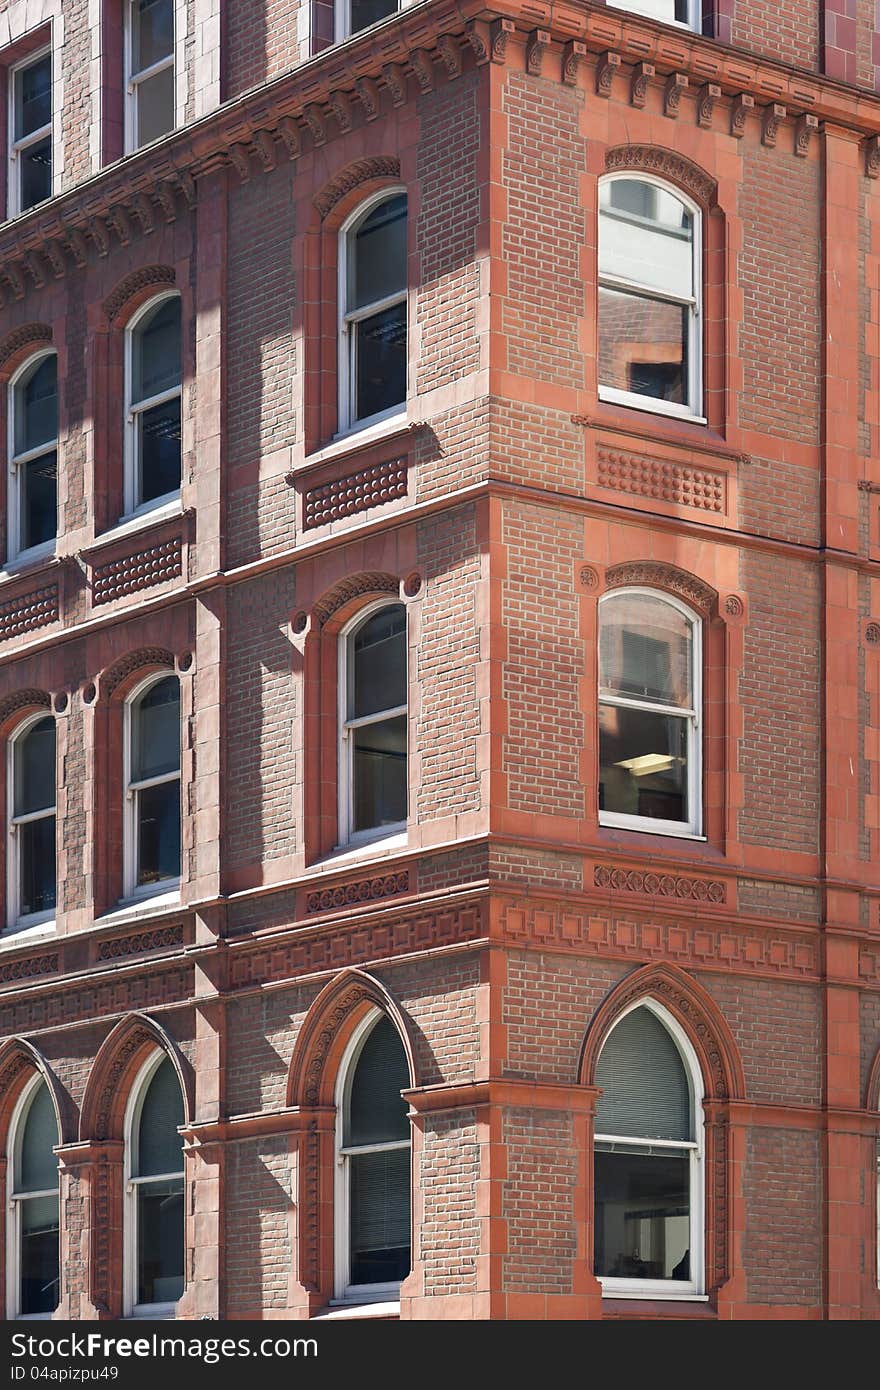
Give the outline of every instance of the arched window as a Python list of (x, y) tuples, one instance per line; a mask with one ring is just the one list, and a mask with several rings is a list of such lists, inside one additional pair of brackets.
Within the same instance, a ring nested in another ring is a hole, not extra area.
[(15, 1108), (10, 1129), (8, 1268), (9, 1273), (7, 1303), (9, 1317), (48, 1317), (57, 1306), (59, 1295), (59, 1218), (58, 1161), (53, 1149), (60, 1143), (55, 1110), (46, 1081), (37, 1073), (26, 1086)]
[(47, 48), (36, 54), (32, 54), (9, 71), (9, 181), (8, 216), (20, 214), (52, 196), (53, 184), (52, 144), (53, 138), (53, 94), (51, 49)]
[(408, 791), (407, 736), (407, 657), (406, 610), (403, 604), (380, 604), (365, 611), (341, 634), (340, 643), (340, 840), (342, 844), (400, 832), (406, 827)]
[(171, 1310), (184, 1291), (184, 1168), (182, 1139), (177, 1129), (185, 1123), (182, 1096), (175, 1068), (165, 1053), (158, 1049), (145, 1063), (131, 1093), (126, 1118), (125, 1314), (157, 1315)]
[(407, 196), (397, 189), (368, 200), (341, 229), (339, 262), (340, 274), (339, 427), (341, 431), (370, 423), (404, 409), (407, 392)]
[(697, 836), (701, 834), (701, 628), (697, 617), (679, 601), (654, 591), (634, 588), (615, 591), (601, 599), (599, 610), (599, 820), (603, 824), (676, 835)]
[(23, 725), (9, 743), (8, 803), (11, 809), (8, 819), (9, 837), (7, 912), (10, 926), (23, 927), (52, 919), (56, 907), (56, 731), (54, 718), (39, 715)]
[(179, 493), (181, 478), (181, 301), (176, 293), (153, 300), (141, 310), (128, 329), (126, 363), (127, 395), (125, 503), (127, 514), (150, 509), (175, 498)]
[(126, 111), (126, 150), (134, 150), (168, 133), (175, 127), (175, 66), (174, 59), (175, 37), (174, 14), (175, 0), (123, 0), (125, 19)]
[(411, 1265), (411, 1139), (407, 1105), (400, 1093), (411, 1085), (406, 1056), (399, 1034), (386, 1015), (375, 1009), (356, 1032), (343, 1061), (337, 1094), (339, 1163), (336, 1196), (336, 1297), (357, 1300), (395, 1296)]
[(135, 691), (127, 706), (126, 755), (125, 895), (129, 897), (173, 888), (179, 882), (181, 861), (180, 772), (181, 751), (179, 682), (174, 675), (151, 679)]
[(701, 0), (605, 0), (609, 5), (648, 17), (666, 23), (673, 24), (701, 32)]
[(702, 1089), (699, 1065), (687, 1037), (667, 1012), (651, 999), (625, 1013), (612, 1029), (602, 1049), (596, 1069), (596, 1085), (603, 1089), (595, 1120), (595, 1271), (607, 1293), (677, 1297), (703, 1294), (703, 1148)]
[(34, 356), (19, 370), (10, 385), (9, 434), (9, 458), (8, 551), (10, 558), (43, 547), (50, 549), (57, 534), (57, 461), (58, 439), (57, 359), (53, 351)]
[(696, 205), (655, 178), (614, 173), (600, 181), (598, 344), (599, 395), (602, 399), (702, 420), (701, 241), (701, 215)]
[(335, 39), (338, 43), (407, 7), (414, 0), (338, 0), (336, 7)]

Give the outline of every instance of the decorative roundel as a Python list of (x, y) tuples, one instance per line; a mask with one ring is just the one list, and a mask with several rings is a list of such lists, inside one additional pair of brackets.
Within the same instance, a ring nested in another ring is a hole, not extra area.
[(595, 590), (599, 584), (599, 576), (597, 570), (593, 567), (589, 565), (583, 565), (579, 572), (579, 581), (582, 587), (588, 590)]
[(184, 652), (178, 659), (177, 664), (179, 672), (186, 673), (193, 667), (193, 654), (190, 652)]
[(62, 714), (67, 710), (69, 702), (68, 693), (64, 691), (57, 693), (54, 699), (54, 709), (57, 714)]
[(403, 585), (403, 591), (406, 597), (415, 597), (420, 591), (423, 583), (422, 576), (417, 572), (413, 572), (405, 578)]
[(291, 622), (291, 626), (292, 632), (296, 635), (302, 634), (306, 629), (308, 622), (308, 615), (304, 610), (300, 610), (294, 616)]
[(867, 625), (865, 632), (866, 641), (870, 644), (875, 644), (880, 643), (880, 623), (872, 622)]
[(87, 705), (91, 705), (95, 701), (97, 693), (96, 687), (94, 683), (90, 682), (83, 687), (82, 696), (83, 702)]
[(729, 616), (736, 617), (742, 616), (744, 612), (744, 605), (742, 600), (737, 595), (733, 594), (728, 596), (725, 602), (725, 611)]

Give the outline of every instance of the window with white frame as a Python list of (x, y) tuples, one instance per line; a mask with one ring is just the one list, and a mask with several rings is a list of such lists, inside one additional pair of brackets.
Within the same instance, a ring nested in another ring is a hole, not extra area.
[(57, 533), (57, 481), (58, 433), (57, 359), (55, 352), (45, 352), (33, 357), (19, 369), (9, 386), (9, 465), (8, 552), (11, 560), (22, 553), (43, 548), (50, 549)]
[(9, 216), (19, 214), (52, 196), (53, 186), (52, 146), (53, 142), (52, 77), (51, 50), (46, 50), (30, 57), (10, 70), (9, 93)]
[(52, 716), (38, 716), (23, 725), (9, 742), (8, 806), (9, 847), (8, 862), (8, 919), (10, 926), (20, 928), (51, 920), (56, 909), (56, 727)]
[(340, 327), (339, 342), (339, 431), (363, 426), (404, 410), (407, 388), (407, 198), (404, 191), (382, 192), (359, 209), (340, 231), (339, 282)]
[(36, 1073), (24, 1088), (13, 1113), (10, 1129), (8, 1184), (7, 1273), (7, 1317), (12, 1318), (49, 1318), (57, 1306), (59, 1298), (59, 1202), (58, 1161), (53, 1149), (59, 1142), (56, 1114), (48, 1086), (40, 1074)]
[(145, 1063), (133, 1087), (126, 1114), (125, 1135), (126, 1188), (124, 1245), (125, 1265), (125, 1316), (161, 1316), (172, 1312), (184, 1289), (184, 1168), (182, 1139), (177, 1129), (184, 1124), (182, 1093), (174, 1066), (165, 1053), (158, 1049)]
[(697, 836), (701, 834), (701, 627), (697, 616), (676, 599), (648, 589), (625, 588), (602, 597), (599, 610), (599, 823), (666, 834)]
[(127, 725), (126, 750), (125, 897), (145, 895), (175, 887), (179, 883), (181, 860), (181, 748), (179, 683), (175, 675), (151, 679), (136, 690), (126, 707)]
[(337, 1094), (336, 1297), (347, 1301), (397, 1297), (401, 1281), (409, 1274), (411, 1259), (411, 1139), (408, 1107), (400, 1093), (411, 1085), (405, 1052), (399, 1035), (386, 1015), (377, 1009), (367, 1017), (354, 1035), (342, 1063)]
[(600, 180), (598, 325), (598, 370), (600, 399), (702, 420), (701, 215), (696, 205), (655, 178), (616, 173)]
[(171, 293), (150, 301), (140, 312), (128, 328), (126, 360), (127, 396), (125, 506), (128, 514), (157, 507), (179, 496), (181, 477), (181, 301), (177, 294)]
[(681, 26), (701, 32), (701, 0), (625, 0), (605, 0), (609, 5), (615, 8), (627, 10), (662, 22)]
[(126, 149), (134, 150), (170, 132), (175, 127), (175, 0), (125, 0), (126, 118)]
[(407, 722), (407, 630), (405, 605), (385, 603), (369, 607), (341, 634), (340, 727), (340, 842), (344, 845), (405, 830), (408, 799)]
[(607, 1294), (660, 1297), (702, 1296), (703, 1288), (703, 1134), (701, 1073), (693, 1047), (675, 1020), (658, 1004), (648, 999), (624, 1014), (610, 1032), (598, 1060), (595, 1081), (603, 1092), (596, 1112), (594, 1166), (595, 1272)]
[(339, 0), (336, 6), (335, 39), (339, 42), (373, 25), (407, 7), (413, 0)]

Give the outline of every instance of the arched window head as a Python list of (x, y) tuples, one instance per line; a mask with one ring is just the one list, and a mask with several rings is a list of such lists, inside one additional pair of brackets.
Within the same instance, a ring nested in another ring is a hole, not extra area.
[(612, 7), (629, 11), (666, 23), (688, 28), (700, 33), (701, 29), (701, 0), (606, 0)]
[(342, 633), (340, 652), (340, 838), (341, 844), (398, 833), (406, 829), (408, 791), (407, 732), (407, 643), (406, 610), (403, 604), (381, 604), (370, 608)]
[(600, 181), (598, 326), (599, 394), (602, 399), (681, 416), (702, 419), (701, 216), (695, 204), (657, 179), (616, 173)]
[(176, 887), (179, 882), (181, 861), (180, 773), (181, 751), (179, 682), (175, 676), (162, 676), (151, 680), (137, 689), (127, 704), (126, 757), (125, 893), (127, 897), (146, 895)]
[(407, 389), (407, 200), (405, 192), (397, 190), (371, 199), (342, 228), (339, 260), (340, 274), (339, 426), (341, 431), (370, 423), (405, 409)]
[(157, 1314), (172, 1307), (182, 1295), (184, 1284), (184, 1168), (182, 1139), (178, 1131), (185, 1121), (181, 1088), (174, 1066), (164, 1052), (158, 1051), (148, 1059), (135, 1083), (125, 1119), (127, 1192), (125, 1238), (125, 1313)]
[(57, 359), (55, 352), (46, 352), (35, 356), (21, 368), (11, 382), (9, 408), (9, 461), (8, 550), (10, 558), (39, 549), (52, 550), (57, 532), (57, 472), (58, 438)]
[(407, 7), (414, 0), (339, 0), (336, 9), (335, 40), (339, 42), (373, 25)]
[(601, 599), (599, 612), (599, 823), (672, 835), (697, 836), (701, 834), (701, 629), (697, 617), (681, 603), (658, 592), (634, 588), (618, 590)]
[(24, 212), (53, 195), (53, 90), (51, 49), (47, 48), (36, 54), (31, 54), (9, 71), (9, 216)]
[(49, 921), (54, 917), (56, 906), (56, 726), (52, 716), (39, 716), (26, 722), (9, 742), (7, 791), (9, 811), (8, 896), (7, 917), (10, 927), (19, 929)]
[(687, 1297), (703, 1293), (703, 1129), (701, 1107), (702, 1092), (698, 1062), (690, 1044), (670, 1015), (651, 1000), (624, 1013), (609, 1034), (598, 1060), (595, 1082), (602, 1090), (595, 1121), (595, 1271), (607, 1292), (617, 1295)]
[(133, 513), (154, 508), (178, 497), (181, 479), (181, 300), (176, 293), (152, 300), (136, 317), (127, 332), (126, 512)]
[(126, 112), (126, 150), (134, 150), (168, 133), (175, 127), (175, 29), (174, 18), (175, 0), (123, 0), (125, 20)]
[(337, 1097), (339, 1162), (336, 1195), (336, 1289), (338, 1298), (394, 1297), (411, 1266), (411, 1139), (407, 1105), (400, 1093), (411, 1085), (405, 1050), (394, 1025), (376, 1009), (358, 1029), (343, 1060)]
[(10, 1219), (7, 1232), (9, 1284), (7, 1294), (8, 1317), (48, 1317), (57, 1306), (59, 1295), (59, 1220), (58, 1161), (53, 1149), (60, 1143), (56, 1115), (48, 1085), (38, 1072), (24, 1089), (13, 1114), (10, 1131), (10, 1163), (8, 1177)]

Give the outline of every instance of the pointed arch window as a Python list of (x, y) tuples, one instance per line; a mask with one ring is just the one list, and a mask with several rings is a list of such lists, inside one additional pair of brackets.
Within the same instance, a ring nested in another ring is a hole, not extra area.
[(184, 1289), (184, 1168), (182, 1139), (178, 1131), (184, 1122), (183, 1100), (177, 1073), (167, 1055), (158, 1049), (145, 1063), (132, 1090), (126, 1116), (125, 1315), (158, 1317), (172, 1312)]
[(52, 716), (38, 716), (24, 724), (9, 742), (7, 794), (9, 806), (7, 916), (10, 926), (21, 928), (47, 922), (55, 916), (56, 904), (56, 725)]
[(179, 495), (181, 479), (181, 300), (178, 294), (170, 293), (151, 300), (132, 321), (126, 335), (126, 391), (125, 506), (128, 514), (149, 510), (171, 501)]
[(33, 356), (16, 374), (10, 385), (9, 434), (9, 461), (8, 552), (12, 559), (23, 553), (52, 548), (57, 534), (58, 392), (57, 387), (57, 355), (51, 351)]
[(151, 677), (134, 691), (126, 707), (126, 758), (125, 877), (125, 897), (145, 895), (174, 888), (179, 884), (181, 868), (181, 761), (180, 686), (176, 675)]
[(60, 1143), (54, 1105), (46, 1081), (38, 1072), (26, 1086), (13, 1113), (11, 1129), (9, 1188), (8, 1275), (8, 1317), (13, 1318), (48, 1318), (57, 1306), (59, 1298), (59, 1202), (58, 1161), (53, 1149)]

